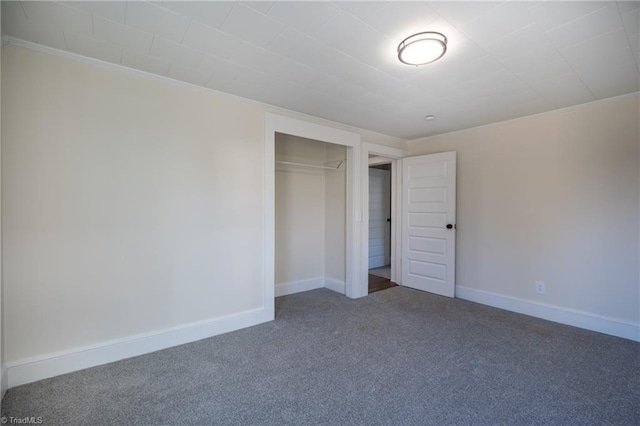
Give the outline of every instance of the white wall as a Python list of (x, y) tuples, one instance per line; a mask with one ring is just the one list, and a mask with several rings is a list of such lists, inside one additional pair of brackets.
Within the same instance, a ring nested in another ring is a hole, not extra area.
[(3, 203), (6, 345), (7, 362), (165, 328), (258, 308), (262, 305), (262, 171), (263, 115), (260, 108), (138, 78), (9, 46), (4, 52), (3, 87)]
[[(344, 162), (339, 169), (335, 171), (327, 170), (325, 174), (325, 277), (335, 282), (344, 283), (346, 279), (346, 166)], [(333, 166), (337, 166), (336, 161), (346, 161), (346, 147), (327, 143), (326, 148), (326, 161)]]
[[(638, 95), (617, 98), (513, 121), (409, 142), (411, 155), (455, 150), (458, 154), (457, 285), (479, 296), (482, 292), (539, 304), (545, 304), (618, 322), (633, 333), (640, 322), (639, 249), (639, 99)], [(538, 280), (546, 282), (546, 295), (536, 294), (533, 283)]]
[[(276, 224), (275, 253), (275, 286), (306, 280), (320, 279), (324, 278), (325, 236), (325, 181), (324, 172), (320, 169), (276, 165), (275, 182), (275, 210)], [(288, 135), (276, 134), (276, 160), (323, 166), (325, 155), (325, 143)]]
[[(337, 128), (354, 129), (230, 96), (120, 69), (77, 61), (60, 52), (33, 46), (64, 57), (12, 45), (2, 47), (2, 177), (4, 289), (4, 347), (10, 386), (173, 345), (266, 320), (258, 314), (264, 301), (264, 113), (269, 111)], [(404, 147), (402, 140), (360, 130), (367, 138), (389, 146)]]
[[(3, 320), (3, 294), (2, 251), (2, 235), (1, 233), (2, 225), (0, 220), (0, 401), (3, 398), (7, 388), (7, 377), (5, 369), (4, 354), (4, 347), (3, 340), (4, 342)], [(2, 118), (1, 105), (0, 101), (0, 187), (1, 189), (1, 156), (2, 148), (1, 136), (2, 132), (1, 127)], [(1, 79), (2, 59), (2, 49), (0, 49), (0, 93), (2, 93)], [(0, 211), (1, 213), (1, 191), (0, 189)], [(0, 35), (4, 35), (1, 29), (1, 23), (0, 26)], [(0, 23), (2, 22), (1, 15), (1, 6), (0, 9)]]
[[(325, 286), (327, 278), (333, 283), (332, 289), (343, 289), (345, 281), (346, 195), (346, 163), (337, 171), (276, 163), (275, 179), (276, 240), (275, 249), (275, 281), (278, 294), (285, 294)], [(289, 135), (276, 134), (276, 161), (282, 161), (322, 166), (326, 165), (335, 166), (337, 160), (346, 160), (346, 147)]]

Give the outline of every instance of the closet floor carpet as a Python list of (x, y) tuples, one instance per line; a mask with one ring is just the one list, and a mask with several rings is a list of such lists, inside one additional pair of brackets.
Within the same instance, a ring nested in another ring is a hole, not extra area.
[(395, 287), (354, 301), (325, 288), (277, 298), (275, 321), (182, 346), (10, 389), (2, 402), (2, 417), (42, 417), (43, 424), (100, 424), (315, 425), (536, 424), (640, 424), (640, 343), (633, 342), (463, 301), (441, 297), (401, 287)]

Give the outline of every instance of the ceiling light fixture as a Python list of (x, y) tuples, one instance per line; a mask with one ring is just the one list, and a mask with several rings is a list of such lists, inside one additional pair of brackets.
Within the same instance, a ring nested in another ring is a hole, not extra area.
[(445, 53), (447, 48), (447, 37), (438, 32), (421, 32), (410, 36), (403, 40), (398, 46), (398, 59), (403, 63), (416, 66), (428, 64), (440, 59)]

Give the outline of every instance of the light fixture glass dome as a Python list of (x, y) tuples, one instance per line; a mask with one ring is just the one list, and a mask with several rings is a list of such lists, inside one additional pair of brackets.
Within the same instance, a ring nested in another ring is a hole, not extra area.
[(447, 39), (443, 34), (436, 32), (421, 32), (408, 37), (401, 42), (398, 47), (398, 59), (405, 64), (418, 66), (430, 63), (439, 59), (445, 54), (447, 47)]

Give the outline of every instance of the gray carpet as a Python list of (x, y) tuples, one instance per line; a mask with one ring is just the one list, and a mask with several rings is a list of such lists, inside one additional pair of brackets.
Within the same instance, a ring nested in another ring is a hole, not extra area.
[(2, 402), (2, 416), (42, 416), (45, 424), (127, 424), (304, 425), (327, 424), (331, 425), (554, 424), (605, 424), (640, 425), (640, 344), (621, 339), (516, 314), (468, 302), (444, 298), (396, 286), (355, 301), (324, 289), (277, 298), (276, 321), (155, 353), (46, 380), (9, 390)]

